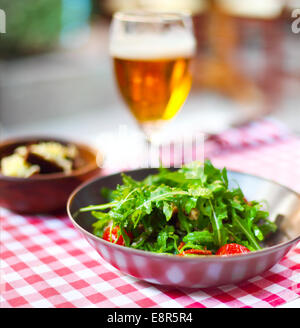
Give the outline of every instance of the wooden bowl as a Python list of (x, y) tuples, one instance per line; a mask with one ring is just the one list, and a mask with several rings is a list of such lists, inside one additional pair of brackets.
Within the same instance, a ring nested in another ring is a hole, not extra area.
[(17, 147), (24, 145), (46, 141), (54, 141), (63, 144), (73, 144), (77, 147), (81, 164), (69, 174), (63, 173), (40, 174), (27, 178), (10, 177), (2, 175), (0, 170), (0, 207), (6, 208), (15, 212), (25, 214), (34, 214), (49, 213), (65, 209), (68, 198), (74, 189), (84, 182), (100, 174), (100, 169), (97, 163), (97, 150), (83, 144), (58, 138), (44, 137), (26, 137), (7, 140), (0, 143), (0, 160), (4, 157), (12, 154)]

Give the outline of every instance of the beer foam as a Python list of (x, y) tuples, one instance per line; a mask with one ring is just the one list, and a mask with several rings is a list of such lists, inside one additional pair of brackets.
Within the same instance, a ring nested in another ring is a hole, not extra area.
[(114, 36), (111, 40), (110, 45), (110, 56), (122, 59), (142, 60), (171, 58), (186, 57), (190, 57), (194, 54), (196, 46), (196, 42), (192, 34), (180, 31), (176, 31), (179, 33), (155, 34), (149, 34), (145, 33), (141, 35)]

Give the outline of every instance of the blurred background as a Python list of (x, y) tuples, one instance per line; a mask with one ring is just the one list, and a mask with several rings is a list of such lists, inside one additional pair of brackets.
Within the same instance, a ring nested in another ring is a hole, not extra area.
[(119, 96), (114, 80), (108, 49), (109, 26), (113, 12), (120, 10), (145, 9), (167, 11), (185, 10), (192, 14), (197, 42), (197, 54), (193, 64), (193, 86), (188, 99), (172, 124), (180, 127), (211, 133), (217, 133), (227, 128), (266, 116), (280, 120), (294, 132), (300, 135), (300, 33), (294, 33), (291, 27), (294, 20), (292, 13), (295, 8), (300, 8), (300, 0), (101, 0), (0, 0), (0, 8), (6, 13), (6, 33), (0, 33), (0, 109), (1, 137), (35, 134), (46, 134), (70, 136), (82, 139), (90, 139), (97, 134), (114, 129), (121, 124), (137, 129), (135, 122)]

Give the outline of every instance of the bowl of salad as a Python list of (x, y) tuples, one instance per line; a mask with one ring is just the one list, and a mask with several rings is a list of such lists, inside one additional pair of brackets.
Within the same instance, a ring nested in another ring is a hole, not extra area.
[(194, 162), (177, 169), (140, 169), (98, 178), (78, 188), (69, 199), (67, 207), (69, 216), (73, 224), (106, 261), (124, 273), (151, 283), (178, 287), (203, 288), (240, 282), (262, 273), (278, 262), (300, 239), (300, 196), (295, 192), (274, 182), (250, 175), (217, 168), (207, 159), (204, 163)]

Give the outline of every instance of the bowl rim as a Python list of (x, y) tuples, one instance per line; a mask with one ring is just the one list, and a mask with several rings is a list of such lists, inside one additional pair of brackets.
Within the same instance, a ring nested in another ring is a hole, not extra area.
[(0, 141), (0, 152), (2, 147), (8, 146), (12, 146), (17, 143), (24, 143), (32, 141), (30, 140), (52, 141), (56, 142), (69, 144), (73, 144), (78, 147), (86, 150), (95, 157), (95, 163), (89, 163), (77, 169), (73, 170), (69, 173), (60, 172), (58, 173), (38, 174), (28, 178), (18, 177), (6, 176), (0, 173), (0, 180), (4, 181), (13, 182), (41, 181), (56, 179), (61, 179), (73, 177), (77, 177), (90, 172), (101, 169), (97, 162), (98, 155), (101, 154), (99, 150), (85, 143), (80, 142), (73, 140), (65, 138), (67, 137), (53, 136), (33, 135), (31, 136), (17, 137), (13, 137)]
[[(174, 254), (161, 253), (157, 253), (123, 246), (109, 242), (91, 233), (79, 225), (73, 217), (70, 208), (73, 201), (78, 192), (85, 188), (89, 185), (101, 179), (120, 175), (121, 172), (128, 174), (135, 172), (153, 169), (154, 168), (141, 168), (143, 169), (138, 169), (119, 171), (115, 173), (97, 177), (82, 184), (75, 189), (69, 197), (67, 203), (67, 214), (73, 225), (84, 235), (86, 235), (94, 240), (114, 249), (131, 253), (137, 255), (154, 257), (160, 259), (172, 259), (180, 261), (213, 261), (217, 259), (223, 261), (249, 258), (259, 256), (273, 252), (282, 248), (290, 247), (300, 241), (300, 235), (292, 239), (260, 250), (242, 254), (236, 254), (228, 256), (211, 255), (191, 256), (178, 256)], [(226, 170), (229, 172), (241, 174), (260, 179), (276, 184), (291, 192), (300, 199), (300, 193), (288, 187), (269, 179), (268, 179), (255, 175), (236, 170), (230, 170)]]

